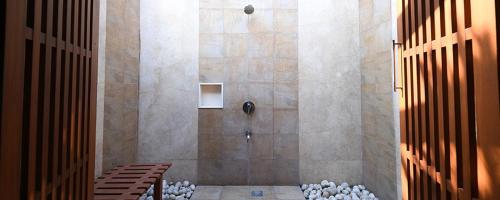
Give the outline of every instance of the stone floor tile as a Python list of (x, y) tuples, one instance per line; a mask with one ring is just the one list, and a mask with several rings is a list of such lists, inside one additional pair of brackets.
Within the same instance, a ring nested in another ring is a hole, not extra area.
[(294, 200), (303, 198), (303, 194), (299, 187), (297, 186), (273, 186), (273, 192), (276, 198), (280, 200)]
[(190, 199), (195, 200), (220, 200), (223, 187), (221, 186), (198, 186), (195, 191), (192, 198)]
[[(304, 200), (302, 192), (298, 186), (198, 186), (191, 200)], [(263, 197), (251, 197), (251, 191), (263, 191)]]

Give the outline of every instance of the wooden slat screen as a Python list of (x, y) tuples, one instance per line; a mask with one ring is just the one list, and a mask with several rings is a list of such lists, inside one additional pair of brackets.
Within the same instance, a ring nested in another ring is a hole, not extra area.
[(500, 134), (500, 73), (498, 67), (498, 48), (495, 12), (495, 1), (491, 0), (478, 1), (466, 0), (397, 0), (398, 16), (398, 39), (401, 43), (402, 52), (399, 56), (400, 61), (397, 87), (402, 86), (400, 93), (401, 153), (403, 199), (496, 199), (492, 192), (500, 188), (500, 143), (498, 138)]
[[(0, 77), (3, 77), (4, 69), (4, 58), (5, 40), (5, 22), (6, 4), (3, 0), (0, 4)], [(0, 81), (0, 96), (4, 95), (3, 94), (3, 81)], [(0, 98), (0, 113), (2, 113), (2, 104), (3, 100), (4, 99)], [(1, 133), (0, 131), (0, 148), (1, 150)], [(1, 131), (1, 122), (0, 124), (0, 129)], [(1, 114), (0, 116), (0, 122), (1, 120)]]
[(4, 199), (92, 199), (94, 174), (95, 116), (97, 81), (97, 33), (99, 0), (6, 0), (6, 30), (5, 59), (2, 63), (2, 105), (0, 145), (0, 191)]

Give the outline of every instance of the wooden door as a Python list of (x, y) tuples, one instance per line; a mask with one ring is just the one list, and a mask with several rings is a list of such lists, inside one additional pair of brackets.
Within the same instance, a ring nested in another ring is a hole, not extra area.
[(500, 75), (498, 60), (498, 39), (497, 22), (499, 9), (494, 0), (397, 0), (398, 28), (398, 41), (402, 43), (394, 45), (398, 50), (395, 87), (400, 99), (401, 143), (401, 170), (403, 199), (498, 199), (494, 192), (500, 190)]
[(2, 199), (92, 199), (94, 171), (95, 115), (97, 76), (97, 34), (99, 0), (7, 0), (2, 2), (5, 7), (5, 43), (2, 47), (1, 77), (0, 154), (0, 194)]

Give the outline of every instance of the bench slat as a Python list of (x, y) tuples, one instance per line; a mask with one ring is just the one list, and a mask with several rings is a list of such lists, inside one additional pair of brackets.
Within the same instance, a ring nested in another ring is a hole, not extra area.
[[(103, 174), (103, 176), (96, 179), (94, 183), (94, 200), (119, 200), (138, 199), (153, 183), (162, 184), (162, 178), (164, 173), (171, 167), (171, 163), (163, 163), (161, 164), (135, 164), (119, 166)], [(163, 191), (155, 191), (154, 197), (161, 197)], [(157, 188), (162, 188), (161, 186)]]

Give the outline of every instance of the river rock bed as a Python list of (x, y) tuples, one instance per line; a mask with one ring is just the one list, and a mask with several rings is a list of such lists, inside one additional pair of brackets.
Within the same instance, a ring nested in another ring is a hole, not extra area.
[(320, 184), (304, 184), (300, 186), (304, 194), (304, 197), (309, 200), (378, 200), (378, 198), (372, 193), (363, 185), (356, 185), (350, 186), (348, 183), (344, 182), (339, 185), (332, 181), (323, 180)]
[[(163, 180), (162, 200), (186, 200), (191, 198), (196, 188), (196, 185), (192, 184), (188, 181), (186, 180), (182, 182), (168, 182), (165, 180)], [(153, 190), (154, 186), (153, 184), (148, 190), (147, 192), (142, 195), (139, 199), (140, 200), (153, 200), (154, 188)]]

